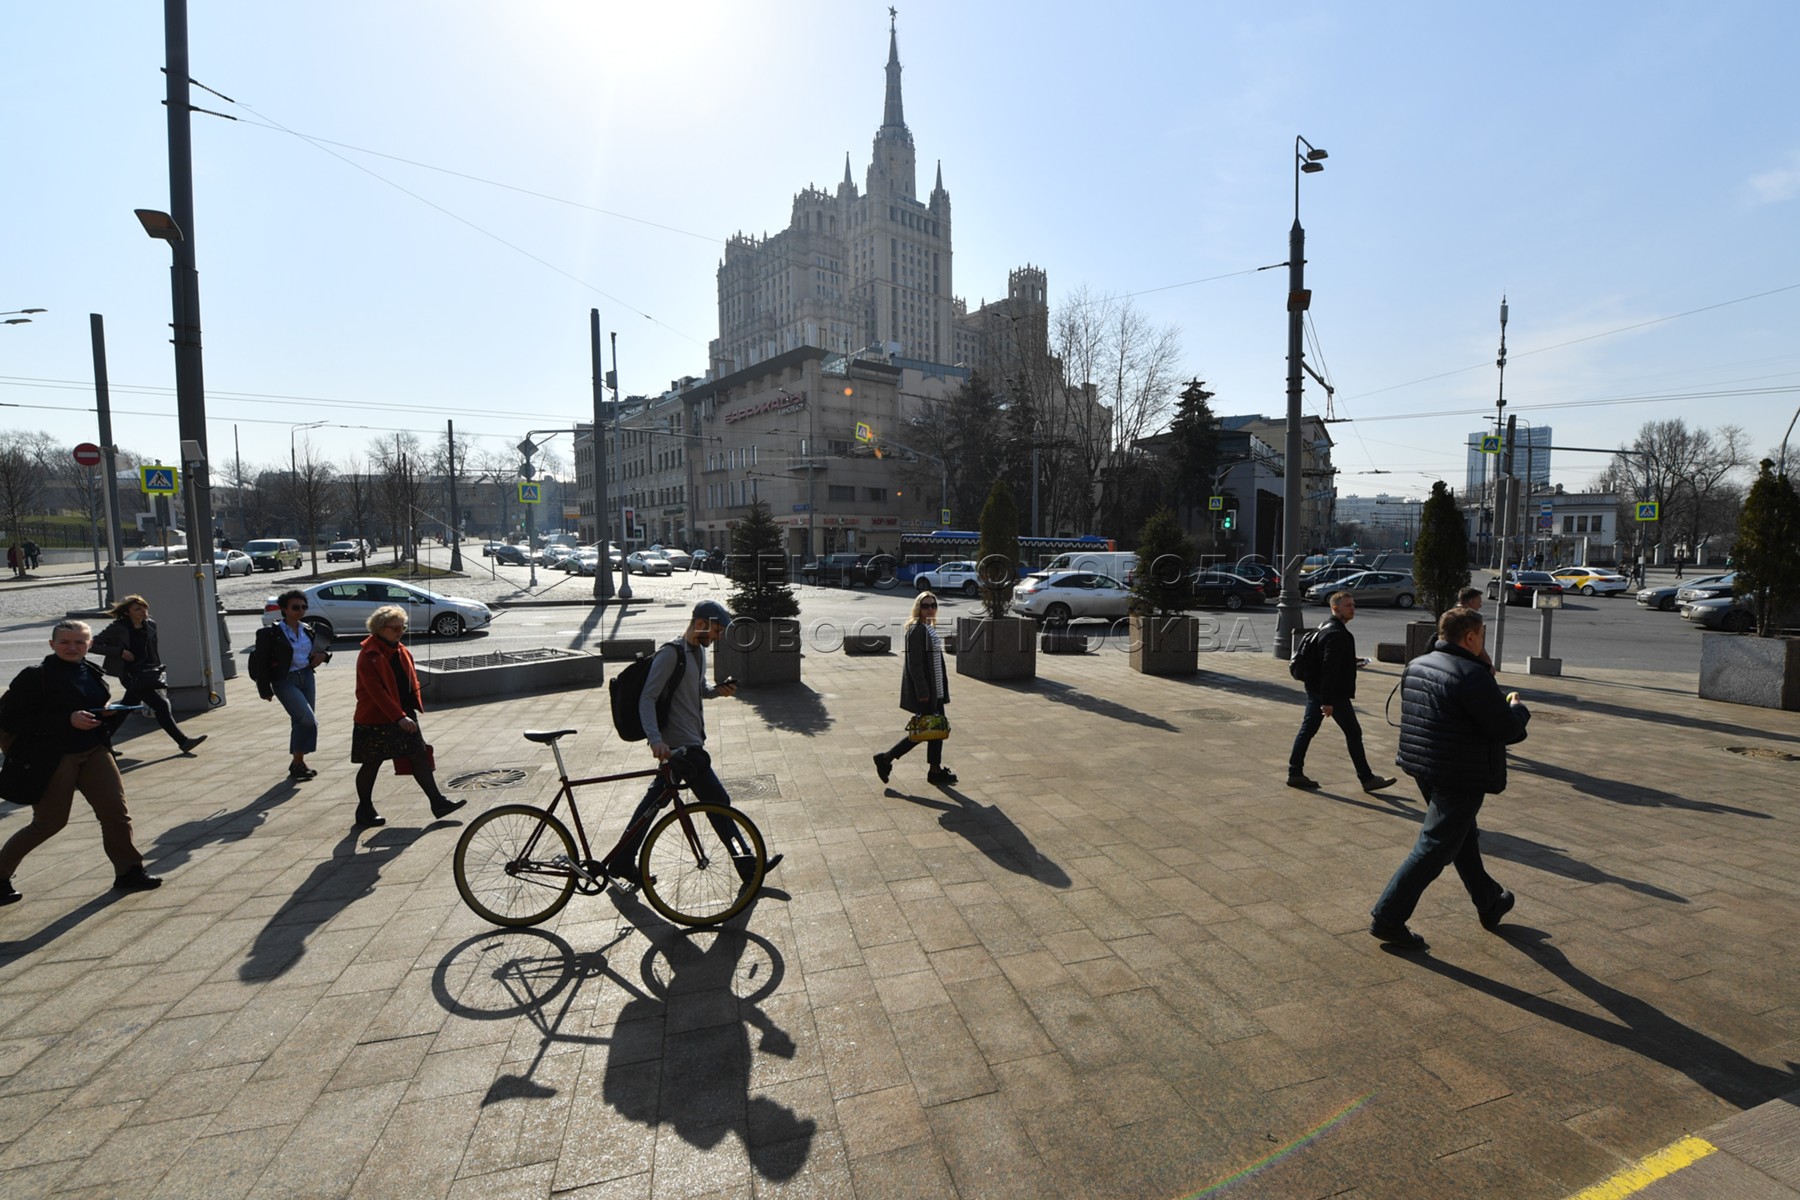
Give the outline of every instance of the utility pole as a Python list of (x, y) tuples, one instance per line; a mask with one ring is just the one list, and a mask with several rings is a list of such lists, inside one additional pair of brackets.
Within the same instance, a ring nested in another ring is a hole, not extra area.
[(614, 592), (609, 553), (608, 487), (605, 448), (607, 432), (604, 420), (604, 396), (605, 386), (598, 309), (590, 309), (590, 335), (594, 406), (592, 435), (593, 507), (598, 546), (593, 595), (596, 601), (602, 603), (613, 598)]
[(447, 443), (448, 481), (451, 521), (450, 539), (451, 543), (450, 570), (458, 572), (463, 570), (460, 547), (461, 541), (461, 526), (457, 490), (457, 475), (456, 450), (454, 435), (454, 420), (447, 422)]
[[(626, 536), (627, 532), (624, 527), (624, 490), (622, 422), (622, 404), (620, 398), (617, 353), (617, 335), (615, 331), (610, 333), (613, 366), (609, 376), (613, 396), (615, 444), (618, 448), (621, 471), (620, 518), (620, 535), (618, 542), (621, 552), (621, 574), (617, 596), (622, 601), (629, 601), (633, 596), (628, 572), (624, 563)], [(600, 431), (596, 430), (597, 437)]]

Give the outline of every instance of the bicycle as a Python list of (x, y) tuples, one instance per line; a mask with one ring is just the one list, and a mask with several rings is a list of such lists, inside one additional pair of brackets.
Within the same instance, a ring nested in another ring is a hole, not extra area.
[[(762, 834), (746, 814), (728, 805), (682, 799), (686, 786), (675, 774), (681, 750), (656, 768), (571, 780), (557, 742), (577, 730), (524, 731), (526, 740), (550, 746), (556, 760), (560, 787), (547, 809), (519, 803), (494, 807), (468, 823), (454, 853), (454, 877), (460, 895), (473, 912), (498, 925), (516, 927), (536, 925), (559, 913), (573, 894), (599, 895), (610, 886), (628, 894), (639, 888), (652, 907), (670, 921), (689, 926), (713, 926), (741, 912), (757, 894), (767, 869), (767, 854)], [(664, 789), (657, 806), (643, 819), (653, 822), (637, 856), (638, 883), (619, 876), (604, 864), (633, 838), (642, 821), (629, 826), (607, 859), (594, 858), (575, 798), (578, 787), (652, 777), (660, 779)], [(575, 834), (554, 812), (566, 798)]]

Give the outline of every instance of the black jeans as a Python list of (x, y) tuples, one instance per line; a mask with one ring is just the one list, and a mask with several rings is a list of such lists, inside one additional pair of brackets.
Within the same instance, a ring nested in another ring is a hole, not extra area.
[[(712, 769), (710, 756), (700, 745), (675, 748), (669, 761), (675, 778), (690, 788), (697, 803), (731, 804), (730, 797)], [(660, 777), (652, 780), (618, 844), (606, 857), (609, 864), (628, 867), (635, 866), (638, 853), (664, 795), (664, 784)]]
[(1417, 781), (1429, 807), (1414, 846), (1370, 912), (1375, 921), (1403, 925), (1412, 915), (1425, 889), (1450, 865), (1454, 865), (1478, 912), (1486, 912), (1504, 890), (1487, 874), (1480, 850), (1477, 820), (1484, 797), (1480, 791), (1451, 791), (1423, 779)]
[[(1343, 731), (1351, 760), (1359, 779), (1366, 779), (1374, 775), (1366, 756), (1360, 724), (1351, 702), (1333, 704), (1332, 718)], [(1309, 744), (1322, 725), (1324, 718), (1322, 700), (1309, 692), (1302, 723), (1291, 749), (1288, 768), (1290, 774), (1302, 774)]]
[[(947, 739), (935, 739), (926, 742), (929, 768), (935, 769), (941, 766), (943, 742)], [(913, 742), (909, 736), (903, 736), (887, 753), (887, 757), (896, 760), (904, 756), (919, 743)], [(944, 715), (944, 702), (935, 701), (925, 705), (917, 715)]]
[(149, 708), (163, 731), (179, 745), (187, 740), (173, 717), (170, 705), (165, 693), (151, 683), (128, 682), (121, 702), (127, 704), (142, 703)]

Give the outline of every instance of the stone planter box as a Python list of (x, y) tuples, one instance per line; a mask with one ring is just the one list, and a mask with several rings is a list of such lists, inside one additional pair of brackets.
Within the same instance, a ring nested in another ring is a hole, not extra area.
[(1800, 638), (1784, 637), (1762, 638), (1749, 634), (1704, 633), (1698, 691), (1700, 698), (1800, 712)]
[(608, 661), (630, 661), (654, 653), (658, 643), (652, 638), (619, 638), (603, 640), (601, 644), (601, 657)]
[(445, 702), (537, 692), (597, 688), (604, 680), (604, 661), (599, 655), (565, 649), (549, 648), (503, 652), (415, 663), (424, 700), (435, 707)]
[(753, 621), (740, 618), (729, 625), (724, 636), (713, 648), (712, 654), (716, 681), (733, 678), (742, 686), (763, 687), (797, 683), (801, 680), (802, 643), (798, 619), (784, 618), (767, 621)]
[(847, 635), (844, 641), (843, 652), (849, 656), (878, 655), (891, 654), (891, 637), (887, 635)]
[(1402, 643), (1378, 643), (1376, 649), (1376, 660), (1383, 663), (1398, 664), (1403, 664), (1409, 661), (1405, 654), (1406, 648)]
[(1414, 621), (1408, 623), (1405, 629), (1406, 636), (1404, 661), (1409, 662), (1413, 659), (1430, 652), (1435, 645), (1437, 626), (1435, 621)]
[(962, 617), (956, 621), (956, 669), (958, 674), (989, 681), (1000, 681), (1035, 678), (1037, 645), (1035, 623), (1026, 618), (1006, 617), (995, 619), (983, 617)]
[(1141, 673), (1168, 676), (1198, 674), (1199, 636), (1199, 622), (1197, 618), (1185, 616), (1145, 616), (1133, 614), (1129, 621), (1130, 635), (1129, 658), (1131, 668)]

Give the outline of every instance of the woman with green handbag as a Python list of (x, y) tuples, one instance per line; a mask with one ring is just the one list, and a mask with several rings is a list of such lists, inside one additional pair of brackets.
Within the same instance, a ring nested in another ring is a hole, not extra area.
[(908, 733), (887, 752), (874, 754), (873, 761), (882, 783), (888, 783), (894, 761), (909, 752), (917, 741), (927, 742), (929, 784), (950, 785), (957, 783), (957, 775), (942, 764), (942, 744), (950, 729), (943, 710), (949, 699), (942, 640), (935, 626), (939, 598), (927, 590), (917, 595), (905, 628), (905, 648), (900, 707), (914, 715), (908, 726)]

